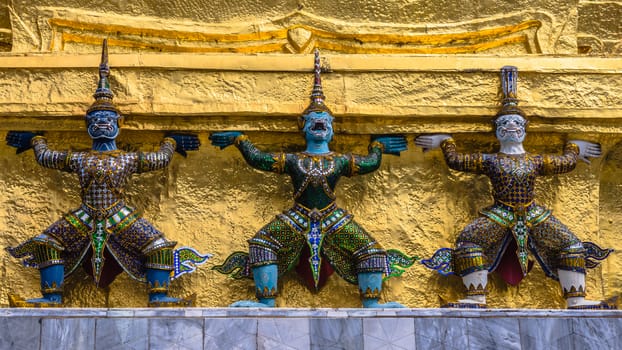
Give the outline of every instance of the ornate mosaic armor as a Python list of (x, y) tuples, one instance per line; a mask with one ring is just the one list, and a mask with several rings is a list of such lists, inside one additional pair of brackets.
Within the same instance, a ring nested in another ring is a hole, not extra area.
[(99, 68), (99, 83), (94, 95), (95, 100), (85, 115), (86, 130), (93, 142), (91, 150), (86, 152), (55, 151), (48, 148), (46, 139), (29, 131), (10, 131), (7, 135), (7, 143), (22, 152), (33, 147), (36, 160), (42, 166), (76, 174), (79, 180), (81, 199), (80, 207), (69, 212), (39, 235), (7, 250), (14, 257), (23, 259), (23, 264), (40, 269), (42, 298), (25, 300), (17, 295), (9, 295), (10, 306), (30, 307), (62, 306), (62, 289), (65, 277), (73, 273), (78, 266), (83, 266), (98, 286), (104, 287), (111, 283), (118, 274), (125, 270), (132, 278), (148, 282), (149, 306), (189, 306), (191, 301), (167, 296), (170, 279), (191, 272), (210, 258), (187, 246), (173, 251), (176, 242), (167, 241), (162, 233), (141, 217), (141, 213), (126, 204), (124, 191), (132, 174), (153, 171), (167, 167), (175, 151), (185, 155), (187, 150), (197, 150), (200, 144), (196, 135), (170, 133), (163, 141), (158, 152), (125, 152), (117, 149), (116, 140), (123, 117), (113, 103), (113, 94), (110, 88), (107, 43), (104, 39), (102, 49), (102, 58)]
[[(271, 264), (278, 264), (280, 275), (294, 268), (299, 261), (306, 266), (308, 261), (308, 269), (299, 267), (296, 270), (303, 275), (310, 275), (309, 283), (311, 288), (320, 289), (327, 277), (321, 274), (330, 274), (334, 270), (349, 283), (357, 283), (357, 274), (361, 272), (380, 272), (391, 275), (391, 265), (395, 265), (398, 261), (403, 265), (408, 265), (408, 258), (392, 250), (387, 253), (378, 242), (353, 220), (353, 215), (336, 205), (334, 190), (340, 176), (352, 176), (372, 172), (379, 167), (382, 156), (382, 145), (378, 143), (371, 143), (368, 156), (332, 153), (324, 155), (312, 155), (304, 153), (267, 153), (259, 150), (243, 135), (236, 140), (237, 145), (247, 162), (258, 169), (290, 175), (294, 188), (294, 206), (278, 215), (249, 240), (250, 247), (248, 261), (240, 276), (250, 276), (250, 267)], [(239, 265), (246, 253), (233, 253), (219, 270), (226, 272)]]
[[(455, 273), (463, 277), (468, 295), (484, 295), (486, 279), (478, 280), (479, 271), (497, 271), (505, 281), (517, 285), (530, 269), (529, 252), (538, 261), (547, 276), (559, 281), (561, 270), (580, 274), (584, 278), (586, 267), (594, 267), (609, 255), (612, 250), (602, 249), (593, 243), (581, 241), (546, 208), (534, 203), (536, 177), (567, 173), (574, 169), (580, 156), (600, 156), (600, 146), (583, 141), (567, 142), (562, 155), (542, 155), (525, 152), (522, 144), (525, 137), (527, 121), (525, 114), (518, 106), (517, 91), (517, 67), (507, 66), (501, 69), (502, 106), (494, 122), (496, 136), (501, 146), (501, 151), (493, 154), (475, 153), (466, 154), (457, 152), (454, 140), (445, 134), (440, 145), (449, 168), (459, 171), (487, 175), (492, 185), (493, 205), (480, 210), (481, 216), (465, 227), (458, 235), (455, 249), (444, 248), (437, 251), (432, 258), (422, 261), (427, 267), (435, 269), (444, 275)], [(424, 147), (428, 146), (430, 139), (423, 136), (417, 142)], [(564, 291), (566, 298), (578, 296), (569, 291)], [(583, 144), (586, 150), (582, 155), (579, 144)], [(562, 285), (575, 282), (562, 281)], [(461, 308), (469, 304), (459, 303)]]
[[(559, 260), (560, 251), (574, 250), (585, 253), (582, 243), (568, 228), (552, 215), (550, 210), (534, 202), (536, 177), (544, 175), (562, 174), (573, 170), (577, 163), (578, 146), (569, 142), (565, 147), (563, 155), (539, 155), (527, 153), (522, 155), (490, 154), (477, 153), (471, 154), (456, 153), (454, 139), (447, 139), (441, 145), (447, 164), (451, 169), (485, 175), (490, 178), (493, 188), (494, 204), (479, 211), (482, 217), (469, 224), (459, 235), (456, 242), (453, 271), (462, 276), (480, 269), (495, 270), (500, 264), (504, 254), (510, 245), (514, 248), (523, 277), (528, 271), (528, 256), (530, 251), (549, 277), (557, 279), (556, 268), (584, 272), (583, 256), (574, 255), (576, 259)], [(595, 257), (601, 257), (604, 253), (599, 253), (590, 245), (588, 252), (597, 253)], [(481, 255), (476, 253), (474, 247), (480, 248)]]
[[(71, 274), (92, 251), (90, 269), (96, 283), (99, 284), (107, 258), (112, 258), (133, 278), (144, 281), (145, 254), (156, 249), (172, 249), (176, 243), (164, 240), (162, 233), (145, 220), (138, 211), (126, 205), (124, 195), (124, 189), (132, 174), (156, 170), (164, 168), (169, 164), (175, 149), (175, 140), (166, 137), (158, 152), (128, 153), (119, 150), (102, 152), (98, 151), (81, 152), (55, 151), (49, 150), (44, 137), (35, 137), (32, 142), (37, 162), (43, 166), (77, 174), (80, 182), (82, 203), (80, 207), (67, 213), (60, 220), (53, 224), (40, 235), (8, 250), (15, 257), (20, 258), (25, 257), (25, 263), (36, 268), (46, 262), (36, 260), (32, 250), (38, 245), (42, 244), (55, 246), (61, 250), (65, 265), (65, 276)], [(164, 269), (173, 270), (173, 261), (154, 262)], [(111, 256), (105, 253), (106, 247)], [(107, 277), (106, 282), (113, 281)]]
[(561, 174), (572, 171), (580, 159), (587, 161), (587, 157), (600, 157), (600, 144), (579, 140), (570, 141), (565, 145), (563, 155), (542, 155), (526, 152), (523, 146), (528, 122), (523, 111), (518, 107), (517, 90), (518, 69), (513, 66), (503, 66), (501, 70), (502, 107), (494, 120), (495, 135), (500, 144), (499, 152), (492, 154), (475, 153), (467, 154), (456, 152), (456, 144), (448, 134), (422, 135), (415, 139), (415, 143), (425, 149), (441, 148), (448, 166), (453, 170), (486, 175), (492, 183), (493, 205), (480, 210), (481, 216), (465, 227), (458, 235), (454, 249), (444, 248), (437, 250), (431, 258), (421, 261), (424, 265), (444, 275), (455, 273), (460, 276), (466, 290), (466, 298), (442, 303), (442, 307), (463, 308), (485, 308), (489, 272), (495, 271), (509, 284), (516, 285), (527, 275), (533, 263), (529, 259), (530, 254), (537, 260), (547, 276), (559, 281), (568, 309), (607, 309), (616, 308), (614, 300), (598, 301), (586, 300), (585, 268), (593, 268), (611, 253), (612, 249), (603, 249), (590, 242), (582, 242), (546, 208), (535, 203), (535, 183), (538, 176)]

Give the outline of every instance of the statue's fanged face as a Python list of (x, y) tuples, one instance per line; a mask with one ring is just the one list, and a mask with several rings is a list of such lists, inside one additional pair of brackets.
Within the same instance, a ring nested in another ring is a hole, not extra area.
[(332, 124), (333, 118), (329, 113), (325, 112), (311, 112), (305, 116), (305, 121), (304, 126), (302, 131), (305, 135), (305, 140), (321, 141), (331, 142), (334, 133)]
[(496, 135), (497, 139), (501, 142), (523, 142), (526, 134), (525, 129), (527, 122), (523, 117), (517, 114), (511, 114), (498, 117), (495, 121), (496, 129)]
[(100, 111), (93, 111), (86, 116), (87, 132), (92, 139), (103, 139), (114, 140), (118, 136), (119, 132), (118, 119), (120, 118), (119, 114), (113, 111), (102, 110)]

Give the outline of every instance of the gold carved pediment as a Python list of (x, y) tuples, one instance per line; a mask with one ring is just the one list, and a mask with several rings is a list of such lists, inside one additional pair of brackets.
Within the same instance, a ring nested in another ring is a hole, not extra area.
[(51, 30), (49, 49), (53, 51), (64, 51), (68, 48), (87, 45), (98, 48), (103, 38), (108, 38), (109, 45), (123, 51), (139, 51), (210, 53), (240, 53), (244, 54), (267, 53), (308, 53), (317, 48), (329, 52), (353, 54), (457, 54), (482, 52), (519, 54), (542, 53), (542, 46), (538, 39), (538, 31), (547, 24), (547, 16), (521, 13), (498, 17), (436, 26), (381, 23), (349, 23), (337, 19), (323, 18), (298, 10), (282, 17), (263, 22), (211, 24), (185, 22), (181, 23), (168, 22), (163, 24), (161, 19), (144, 18), (132, 20), (119, 16), (104, 17), (94, 13), (79, 13), (65, 9), (61, 10), (55, 9), (48, 21)]

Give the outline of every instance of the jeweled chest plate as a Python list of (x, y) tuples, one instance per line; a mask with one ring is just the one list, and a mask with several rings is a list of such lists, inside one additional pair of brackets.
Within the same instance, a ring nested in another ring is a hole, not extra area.
[(326, 177), (332, 175), (335, 169), (335, 160), (331, 157), (303, 156), (298, 159), (297, 164), (299, 171), (304, 174), (306, 178), (309, 178), (309, 181), (315, 185), (320, 185)]
[(504, 156), (499, 156), (494, 164), (490, 176), (494, 189), (494, 197), (499, 200), (509, 203), (527, 203), (533, 200), (533, 191), (535, 182), (537, 175), (537, 165), (531, 157), (525, 156), (514, 157)]
[(89, 155), (85, 155), (81, 160), (81, 165), (79, 174), (80, 178), (83, 183), (92, 183), (94, 182), (99, 184), (108, 183), (119, 183), (119, 181), (124, 180), (128, 173), (128, 159), (122, 155), (118, 156), (103, 154), (91, 154)]
[(122, 154), (92, 153), (84, 153), (79, 160), (79, 168), (78, 172), (79, 178), (81, 184), (83, 203), (89, 207), (99, 209), (108, 208), (119, 203), (122, 198), (123, 189), (132, 173), (130, 167), (132, 163), (130, 158), (126, 155)]
[(321, 187), (325, 193), (334, 198), (333, 190), (328, 178), (335, 174), (335, 161), (333, 157), (329, 156), (318, 156), (300, 155), (296, 163), (297, 167), (297, 171), (303, 179), (302, 183), (295, 193), (294, 198), (298, 198), (306, 190), (308, 186)]

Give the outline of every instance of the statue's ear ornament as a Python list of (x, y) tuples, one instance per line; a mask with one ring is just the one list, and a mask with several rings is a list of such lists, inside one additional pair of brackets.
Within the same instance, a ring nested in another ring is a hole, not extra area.
[(525, 126), (528, 122), (525, 113), (518, 107), (517, 88), (518, 68), (514, 66), (505, 66), (501, 68), (500, 74), (502, 99), (501, 101), (502, 107), (496, 115), (492, 123), (495, 124), (496, 120), (501, 116), (514, 114), (522, 116), (526, 121)]
[(314, 57), (314, 84), (312, 92), (310, 96), (311, 101), (308, 107), (306, 108), (298, 119), (298, 124), (300, 131), (304, 127), (305, 117), (308, 114), (312, 112), (326, 112), (332, 115), (332, 113), (329, 108), (325, 105), (324, 101), (325, 97), (323, 93), (321, 78), (320, 74), (322, 69), (321, 67), (319, 50), (315, 48)]
[(120, 127), (122, 120), (121, 114), (113, 103), (113, 94), (110, 88), (110, 84), (108, 78), (110, 71), (108, 60), (108, 52), (107, 39), (104, 39), (102, 45), (102, 50), (101, 59), (99, 67), (99, 80), (97, 88), (93, 96), (96, 99), (87, 111), (87, 115), (92, 112), (104, 110), (116, 112), (119, 117), (118, 122)]

